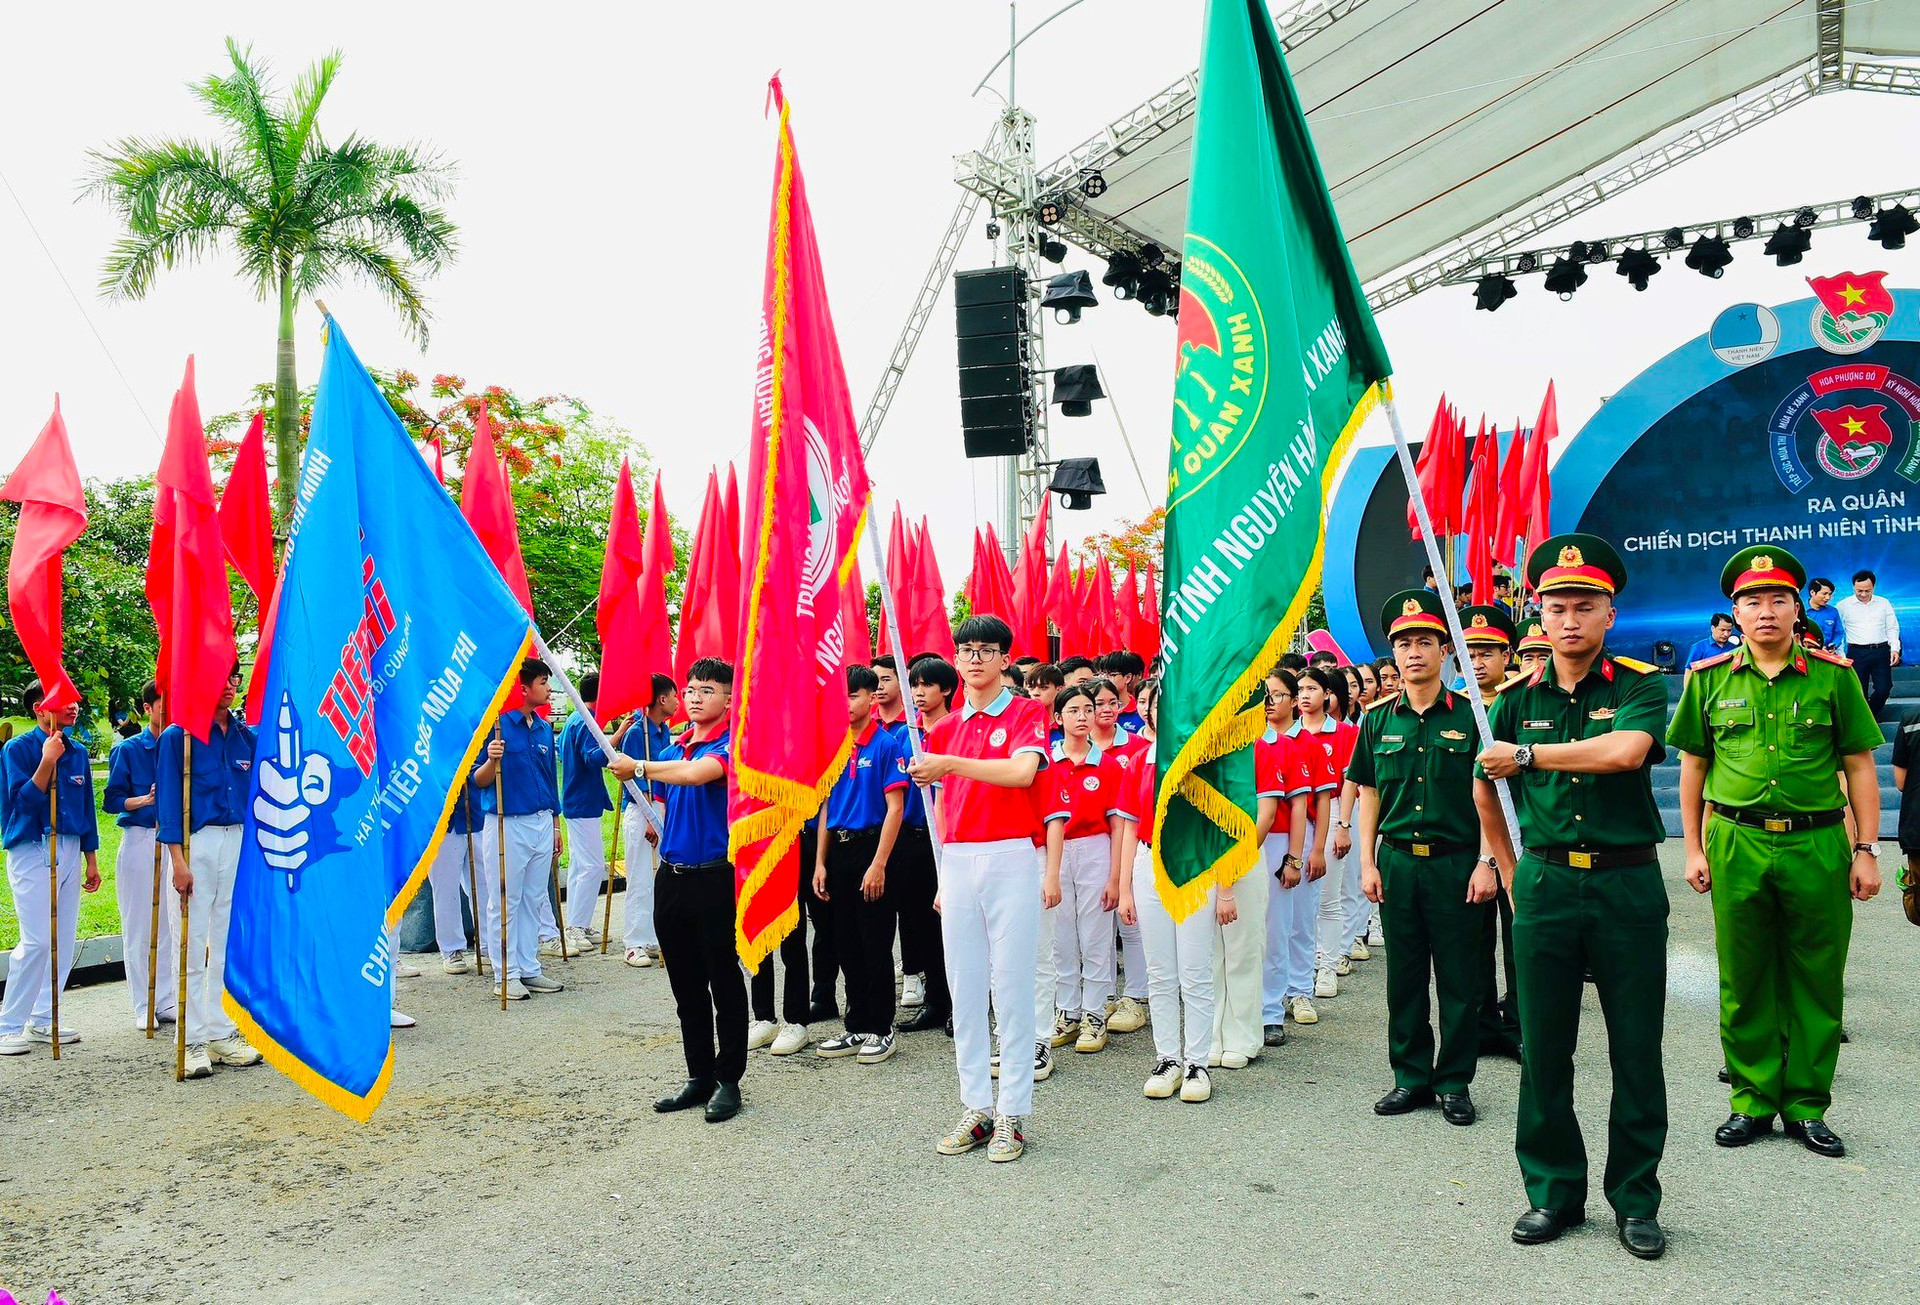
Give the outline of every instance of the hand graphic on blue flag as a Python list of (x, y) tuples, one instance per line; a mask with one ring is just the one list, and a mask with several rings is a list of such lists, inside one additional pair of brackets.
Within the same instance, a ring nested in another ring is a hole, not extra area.
[(289, 694), (281, 693), (273, 756), (264, 758), (256, 768), (257, 791), (253, 804), (255, 840), (267, 865), (285, 874), (288, 891), (298, 891), (298, 876), (318, 849), (308, 827), (333, 794), (332, 767), (326, 756), (318, 752), (302, 753), (300, 723)]

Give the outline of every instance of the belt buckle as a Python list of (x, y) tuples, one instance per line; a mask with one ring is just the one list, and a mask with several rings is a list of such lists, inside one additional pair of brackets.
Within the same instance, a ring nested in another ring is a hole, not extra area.
[(1420, 843), (1412, 843), (1411, 848), (1412, 854), (1417, 857), (1427, 858), (1432, 855), (1430, 844)]
[(1589, 869), (1593, 868), (1593, 854), (1589, 852), (1577, 851), (1569, 851), (1568, 856), (1568, 863), (1571, 868)]
[(1784, 818), (1765, 818), (1762, 823), (1765, 832), (1779, 833), (1790, 832), (1792, 828), (1792, 820)]

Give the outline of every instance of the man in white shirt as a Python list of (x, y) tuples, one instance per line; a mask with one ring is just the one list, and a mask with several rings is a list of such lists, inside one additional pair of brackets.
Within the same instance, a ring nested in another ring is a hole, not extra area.
[(1891, 690), (1891, 668), (1900, 664), (1901, 652), (1899, 629), (1895, 611), (1889, 600), (1875, 595), (1876, 576), (1873, 571), (1864, 569), (1855, 573), (1853, 580), (1854, 595), (1834, 604), (1845, 634), (1847, 653), (1877, 718)]

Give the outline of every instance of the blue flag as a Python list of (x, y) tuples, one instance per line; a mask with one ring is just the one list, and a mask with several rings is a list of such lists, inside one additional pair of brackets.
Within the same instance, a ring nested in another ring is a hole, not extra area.
[(341, 332), (331, 319), (271, 632), (270, 656), (227, 948), (225, 1008), (266, 1059), (320, 1099), (358, 1120), (368, 1119), (387, 1089), (392, 1069), (389, 925), (397, 923), (433, 861), (449, 810), (529, 647), (530, 622)]

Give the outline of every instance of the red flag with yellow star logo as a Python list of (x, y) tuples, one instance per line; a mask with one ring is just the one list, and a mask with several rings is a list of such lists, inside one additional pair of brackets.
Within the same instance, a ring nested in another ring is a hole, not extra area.
[(1807, 282), (1823, 306), (1836, 320), (1849, 315), (1894, 314), (1894, 300), (1884, 285), (1885, 271), (1863, 273), (1845, 272), (1832, 277), (1808, 277)]
[(1875, 465), (1893, 443), (1893, 434), (1884, 416), (1885, 408), (1881, 405), (1842, 405), (1828, 410), (1815, 410), (1812, 414), (1845, 463), (1864, 471)]

